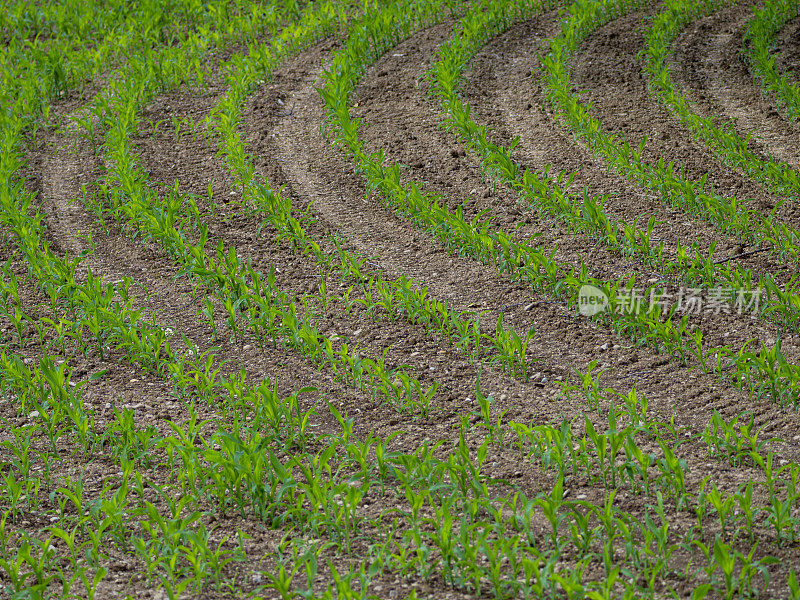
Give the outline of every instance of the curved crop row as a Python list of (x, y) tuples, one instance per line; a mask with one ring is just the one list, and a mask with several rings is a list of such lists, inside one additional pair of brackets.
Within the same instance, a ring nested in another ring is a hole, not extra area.
[[(432, 215), (440, 216), (437, 228), (446, 230), (443, 242), (452, 244), (454, 235), (464, 231), (463, 224), (458, 230), (446, 227), (449, 223), (458, 224), (458, 215), (447, 221), (448, 212), (438, 204), (434, 198), (425, 197), (414, 182), (405, 187), (399, 185), (396, 166), (385, 167), (383, 151), (369, 156), (363, 151), (356, 134), (356, 124), (350, 118), (346, 108), (348, 96), (363, 69), (384, 48), (380, 44), (385, 39), (386, 47), (390, 47), (389, 36), (381, 38), (378, 33), (388, 28), (377, 28), (376, 32), (365, 31), (362, 39), (351, 37), (346, 47), (336, 58), (332, 67), (325, 75), (328, 85), (320, 91), (325, 99), (329, 112), (331, 126), (337, 135), (336, 141), (351, 152), (359, 169), (364, 172), (370, 185), (391, 199), (391, 203), (402, 211), (410, 213), (419, 224), (427, 227), (434, 223)], [(554, 579), (569, 593), (584, 594), (587, 589), (581, 585), (580, 579), (568, 579), (560, 575)], [(563, 501), (561, 482), (557, 482), (551, 496), (542, 505), (545, 511)], [(460, 563), (448, 560), (445, 577), (456, 585), (465, 585), (453, 567)], [(479, 239), (484, 242), (484, 252), (491, 256), (488, 249), (492, 234), (484, 228), (481, 232), (484, 237)], [(495, 594), (501, 594), (503, 578), (498, 571), (496, 579), (492, 579)], [(558, 548), (557, 515), (551, 515), (554, 529), (553, 542)], [(512, 570), (519, 559), (507, 550), (505, 555), (510, 562)], [(611, 570), (610, 564), (605, 562), (612, 586), (618, 572)], [(699, 597), (711, 590), (713, 586), (701, 586), (695, 596)], [(485, 547), (493, 565), (496, 556), (495, 551)], [(466, 250), (470, 249), (470, 245), (459, 240), (458, 246)], [(550, 430), (551, 440), (558, 439), (556, 432)], [(361, 60), (348, 68), (354, 56)], [(549, 579), (540, 572), (540, 580), (544, 583)], [(543, 587), (537, 593), (548, 593), (548, 587)], [(508, 270), (514, 273), (515, 269), (512, 265)], [(667, 452), (667, 456), (674, 458), (674, 454)], [(729, 552), (721, 546), (720, 552)], [(470, 240), (466, 234), (463, 239)]]
[(754, 16), (749, 22), (743, 40), (743, 51), (749, 62), (753, 71), (761, 81), (763, 86), (777, 98), (786, 108), (789, 118), (793, 120), (800, 118), (800, 87), (791, 81), (788, 73), (781, 73), (777, 68), (772, 53), (775, 48), (775, 35), (789, 22), (800, 14), (800, 4), (795, 0), (768, 0), (762, 7), (754, 9)]
[[(14, 441), (3, 444), (20, 458), (3, 473), (5, 495), (1, 527), (3, 593), (39, 598), (58, 583), (66, 596), (77, 583), (91, 597), (108, 570), (98, 564), (101, 546), (119, 535), (126, 523), (127, 484), (111, 495), (104, 489), (101, 494), (106, 517), (102, 521), (84, 518), (78, 527), (82, 532), (89, 521), (96, 528), (91, 542), (81, 541), (81, 549), (91, 547), (81, 565), (76, 558), (74, 548), (76, 534), (51, 526), (49, 538), (43, 541), (23, 530), (12, 532), (9, 528), (24, 510), (37, 511), (46, 495), (62, 494), (65, 502), (72, 501), (80, 512), (85, 508), (81, 482), (74, 490), (69, 478), (58, 489), (51, 487), (50, 468), (63, 460), (61, 456), (65, 439), (73, 439), (88, 456), (93, 449), (117, 440), (117, 456), (125, 465), (126, 482), (132, 470), (131, 453), (145, 457), (156, 445), (152, 428), (133, 432), (131, 411), (117, 411), (118, 423), (104, 434), (82, 405), (79, 388), (73, 390), (66, 364), (57, 368), (46, 350), (35, 370), (27, 368), (21, 359), (2, 353), (3, 395), (10, 390), (19, 410), (33, 409), (39, 423), (13, 428)], [(124, 348), (129, 359), (147, 368), (151, 366), (172, 378), (176, 386), (185, 389), (205, 380), (183, 369), (189, 364), (171, 352), (164, 328), (144, 322), (141, 310), (134, 307), (128, 294), (129, 280), (107, 285), (89, 271), (77, 281), (79, 258), (55, 257), (47, 244), (41, 215), (33, 210), (33, 198), (15, 176), (21, 161), (22, 134), (35, 130), (39, 111), (47, 119), (50, 96), (59, 96), (70, 89), (71, 81), (64, 73), (96, 74), (107, 63), (96, 59), (111, 56), (114, 45), (125, 33), (112, 30), (108, 40), (90, 50), (76, 49), (75, 38), (49, 40), (47, 53), (27, 52), (22, 44), (3, 55), (15, 67), (3, 71), (4, 78), (11, 77), (4, 100), (13, 97), (3, 108), (2, 132), (4, 141), (2, 156), (3, 181), (0, 197), (4, 227), (13, 234), (25, 256), (30, 276), (43, 290), (50, 300), (53, 319), (46, 320), (55, 336), (53, 342), (64, 350), (66, 337), (73, 339), (78, 350), (85, 353), (91, 342), (84, 337), (87, 330), (95, 340), (101, 360), (106, 346), (117, 345)], [(39, 477), (31, 477), (29, 453), (33, 437), (44, 433), (51, 441), (51, 451), (39, 451), (38, 458), (46, 469)], [(263, 14), (259, 8), (243, 18), (231, 22), (214, 19), (220, 26), (228, 26), (239, 34), (247, 34)], [(71, 560), (53, 560), (53, 543), (62, 538), (73, 550)], [(156, 32), (147, 31), (141, 36), (134, 30), (127, 36), (138, 44)], [(122, 42), (115, 48), (120, 51), (143, 47)], [(212, 40), (217, 34), (206, 27), (205, 34)]]
[[(143, 238), (173, 260), (180, 278), (194, 288), (189, 305), (164, 281), (186, 348), (178, 350), (165, 327), (144, 320), (126, 278), (109, 286), (77, 259), (58, 256), (48, 248), (44, 217), (12, 169), (8, 176), (15, 189), (0, 188), (0, 222), (13, 244), (0, 271), (0, 338), (10, 343), (0, 355), (0, 416), (6, 429), (0, 447), (0, 595), (96, 598), (151, 589), (168, 597), (269, 597), (321, 599), (456, 595), (503, 598), (654, 598), (667, 594), (706, 597), (800, 596), (791, 558), (800, 534), (800, 469), (791, 442), (772, 439), (765, 415), (784, 419), (779, 431), (791, 431), (791, 418), (776, 408), (688, 419), (658, 397), (659, 407), (636, 389), (608, 389), (597, 361), (577, 368), (559, 392), (511, 381), (522, 396), (492, 398), (467, 374), (470, 397), (415, 423), (391, 415), (369, 395), (424, 414), (437, 389), (362, 353), (325, 328), (348, 329), (354, 321), (325, 308), (327, 275), (358, 288), (369, 314), (406, 318), (457, 340), (463, 327), (475, 341), (465, 352), (480, 361), (486, 353), (479, 320), (453, 311), (403, 275), (394, 282), (373, 275), (339, 235), (314, 239), (313, 207), (299, 216), (289, 197), (258, 176), (240, 131), (242, 103), (286, 56), (337, 30), (343, 39), (322, 74), (327, 131), (349, 153), (371, 192), (440, 241), (448, 250), (495, 265), (499, 271), (574, 308), (581, 285), (592, 284), (608, 293), (612, 311), (596, 320), (777, 401), (797, 402), (800, 373), (780, 352), (780, 342), (760, 349), (708, 348), (676, 313), (616, 314), (637, 280), (610, 282), (594, 279), (495, 225), (486, 212), (473, 219), (403, 177), (382, 151), (366, 153), (348, 104), (366, 68), (410, 35), (427, 36), (426, 27), (466, 14), (440, 53), (436, 80), (447, 93), (487, 170), (517, 188), (528, 184), (548, 210), (561, 211), (626, 251), (649, 257), (647, 232), (621, 233), (589, 196), (581, 205), (541, 174), (523, 173), (456, 100), (458, 73), (478, 44), (510, 23), (539, 13), (549, 2), (428, 0), (259, 5), (188, 0), (170, 6), (183, 16), (178, 37), (153, 38), (134, 50), (83, 114), (96, 153), (94, 126), (102, 130), (103, 176), (94, 213), (118, 224), (84, 254), (99, 265), (130, 272), (146, 264), (148, 284), (173, 271), (144, 254), (112, 264), (121, 233)], [(298, 297), (279, 288), (272, 264), (261, 272), (227, 240), (240, 238), (228, 220), (218, 238), (217, 198), (202, 199), (151, 178), (134, 148), (143, 108), (180, 88), (195, 94), (221, 71), (230, 87), (207, 121), (248, 217), (264, 218), (260, 250), (284, 265), (286, 245), (292, 246), (284, 279), (315, 265), (322, 276), (319, 293)], [(10, 30), (15, 39), (42, 30), (41, 41), (77, 24), (46, 6)], [(189, 337), (213, 334), (220, 319), (239, 343), (202, 352)], [(376, 322), (357, 322), (404, 338), (400, 344), (430, 350), (413, 327)], [(463, 393), (463, 360), (430, 368)], [(40, 114), (15, 132), (10, 157), (21, 162), (24, 134), (43, 120)], [(597, 16), (577, 3), (565, 17), (567, 28)], [(232, 58), (208, 70), (208, 52), (232, 49)], [(185, 313), (201, 297), (197, 324)], [(500, 319), (490, 350), (507, 334)], [(148, 297), (150, 314), (166, 302)], [(315, 325), (317, 302), (327, 311)], [(56, 133), (56, 146), (75, 132)], [(386, 337), (384, 357), (397, 339)], [(252, 338), (261, 350), (239, 345)], [(170, 392), (150, 369), (176, 388)], [(110, 344), (124, 353), (103, 354)], [(122, 403), (141, 394), (143, 403)]]
[[(551, 41), (549, 54), (542, 57), (542, 64), (546, 74), (543, 79), (549, 91), (549, 98), (560, 115), (573, 130), (585, 140), (594, 151), (602, 155), (620, 172), (646, 185), (675, 204), (717, 222), (724, 231), (732, 231), (747, 238), (771, 245), (772, 251), (781, 257), (794, 260), (800, 248), (798, 233), (782, 223), (771, 218), (761, 217), (742, 207), (736, 198), (723, 199), (710, 191), (706, 191), (705, 181), (693, 182), (675, 174), (673, 165), (664, 165), (661, 160), (656, 167), (647, 163), (641, 158), (641, 152), (605, 132), (601, 122), (590, 114), (590, 108), (581, 102), (576, 94), (572, 92), (568, 68), (569, 60), (582, 39), (604, 23), (619, 15), (623, 9), (619, 3), (614, 3), (607, 9), (603, 3), (575, 3), (574, 16), (563, 24), (561, 35)], [(793, 278), (781, 289), (769, 274), (764, 274), (759, 282), (769, 298), (778, 303), (781, 321), (797, 324), (796, 315), (800, 300), (797, 292), (800, 280)], [(746, 287), (753, 277), (750, 270), (728, 270), (736, 287)], [(632, 10), (637, 4), (625, 4), (624, 10)]]
[[(456, 36), (439, 50), (439, 58), (431, 72), (435, 92), (439, 95), (447, 117), (446, 124), (478, 154), (484, 167), (521, 195), (526, 202), (568, 223), (575, 229), (589, 233), (623, 255), (639, 256), (649, 264), (668, 276), (673, 275), (680, 281), (690, 284), (701, 283), (707, 286), (730, 287), (737, 294), (748, 293), (757, 288), (776, 290), (775, 285), (768, 275), (758, 274), (757, 282), (751, 269), (730, 265), (720, 266), (717, 260), (702, 255), (692, 247), (683, 247), (678, 239), (675, 259), (665, 254), (663, 244), (653, 245), (649, 240), (654, 222), (652, 217), (646, 229), (609, 218), (604, 211), (603, 198), (590, 196), (587, 191), (581, 196), (567, 192), (566, 188), (574, 175), (561, 172), (554, 181), (547, 173), (535, 173), (526, 168), (524, 172), (510, 157), (511, 150), (496, 145), (489, 139), (486, 129), (477, 125), (470, 116), (470, 107), (457, 92), (460, 71), (483, 42), (509, 26), (520, 17), (507, 11), (520, 9), (511, 6), (495, 6), (484, 12), (473, 12), (468, 19), (462, 20)], [(769, 307), (763, 312), (783, 324), (797, 329), (800, 320), (800, 299), (790, 286), (770, 294)]]
[[(420, 502), (420, 506), (430, 503), (432, 509), (437, 511), (437, 517), (444, 519), (445, 536), (432, 537), (429, 543), (442, 552), (441, 559), (445, 569), (444, 578), (452, 585), (480, 593), (483, 587), (480, 578), (485, 572), (475, 560), (479, 554), (468, 551), (471, 546), (486, 556), (491, 570), (488, 585), (495, 595), (501, 596), (507, 593), (555, 594), (558, 586), (567, 591), (581, 594), (589, 590), (600, 590), (595, 581), (584, 586), (579, 575), (575, 570), (556, 572), (553, 577), (548, 575), (551, 556), (559, 556), (562, 545), (557, 527), (559, 507), (564, 508), (563, 480), (559, 480), (548, 497), (542, 499), (541, 505), (553, 518), (553, 542), (550, 549), (541, 555), (529, 556), (519, 552), (517, 535), (495, 530), (497, 538), (477, 526), (472, 533), (482, 534), (480, 538), (464, 537), (465, 533), (463, 526), (459, 535), (451, 538), (450, 511), (449, 506), (442, 507), (434, 496), (421, 495), (406, 487), (407, 496)], [(347, 56), (349, 60), (358, 59), (365, 61), (353, 70), (358, 72), (375, 56), (380, 53), (383, 43), (390, 47), (392, 37), (391, 28), (386, 26), (386, 20), (382, 20), (371, 29), (367, 23), (363, 38), (353, 35), (339, 57)], [(381, 553), (373, 566), (378, 569), (390, 567), (408, 572), (417, 572), (425, 578), (431, 574), (428, 555), (390, 557)], [(334, 60), (334, 67), (327, 73), (329, 88), (320, 91), (329, 102), (343, 99), (330, 93), (335, 84), (339, 89), (352, 89), (355, 78), (347, 80), (345, 63)], [(545, 447), (550, 443), (543, 440), (560, 440), (554, 444), (566, 444), (569, 437), (560, 437), (564, 431), (550, 428), (545, 431), (532, 431), (520, 426), (521, 443), (524, 448), (529, 431), (532, 444), (542, 443)], [(682, 473), (686, 466), (682, 466), (669, 446), (665, 446), (665, 473), (672, 474), (670, 489), (682, 490), (681, 478), (676, 473)], [(410, 515), (412, 531), (407, 540), (422, 551), (423, 533), (417, 531), (418, 509), (414, 508)], [(610, 563), (606, 562), (611, 582), (606, 590), (614, 589), (614, 584), (622, 571), (612, 570)], [(718, 553), (731, 553), (729, 546), (718, 543)], [(568, 469), (563, 453), (557, 460), (566, 473)], [(527, 564), (525, 582), (521, 582), (522, 566)], [(699, 591), (708, 593), (714, 586), (700, 586)], [(614, 472), (608, 471), (609, 485), (614, 481)], [(439, 481), (437, 476), (430, 474), (427, 482)], [(510, 568), (500, 568), (504, 560), (509, 561)], [(343, 115), (345, 111), (332, 111), (335, 116)], [(390, 14), (390, 19), (398, 20), (399, 14)], [(333, 126), (336, 130), (341, 123), (334, 120)], [(674, 462), (675, 470), (669, 470), (670, 461)], [(476, 569), (472, 578), (469, 568)], [(514, 499), (514, 506), (518, 506), (519, 499)], [(556, 554), (550, 555), (554, 547)], [(343, 94), (345, 105), (347, 95)], [(595, 431), (587, 425), (587, 430)], [(597, 432), (586, 434), (592, 436)], [(553, 451), (558, 452), (553, 445)], [(505, 572), (510, 569), (510, 575)]]
[(675, 90), (666, 60), (672, 41), (689, 22), (716, 11), (729, 4), (726, 0), (671, 0), (666, 3), (663, 11), (657, 15), (647, 33), (647, 42), (644, 53), (648, 61), (646, 70), (649, 76), (649, 81), (664, 103), (709, 147), (715, 150), (724, 160), (756, 180), (765, 183), (782, 196), (795, 199), (800, 193), (800, 177), (788, 164), (758, 155), (748, 149), (748, 141), (737, 134), (731, 125), (717, 126), (711, 118), (701, 116), (694, 112), (683, 94)]
[[(367, 388), (399, 406), (419, 407), (425, 413), (438, 384), (424, 386), (401, 369), (388, 371), (384, 360), (363, 358), (357, 348), (350, 348), (347, 343), (337, 343), (314, 328), (312, 315), (296, 304), (289, 294), (277, 288), (273, 272), (262, 274), (220, 240), (214, 250), (208, 251), (209, 230), (196, 211), (190, 213), (187, 224), (180, 218), (184, 197), (177, 193), (162, 202), (142, 171), (131, 149), (129, 132), (136, 130), (137, 110), (160, 89), (164, 89), (193, 73), (194, 55), (184, 50), (180, 59), (172, 60), (163, 55), (165, 68), (159, 78), (147, 69), (147, 64), (130, 63), (126, 78), (111, 88), (113, 100), (100, 116), (102, 122), (109, 125), (106, 137), (109, 188), (108, 209), (122, 226), (131, 228), (147, 238), (156, 241), (179, 265), (181, 275), (187, 276), (195, 286), (203, 286), (217, 298), (229, 327), (238, 337), (246, 332), (257, 336), (262, 345), (267, 340), (293, 348), (321, 365), (329, 365), (338, 377), (346, 377), (362, 389)], [(290, 27), (294, 40), (302, 35), (315, 36), (315, 29), (301, 30)], [(300, 27), (316, 27), (320, 22), (300, 20)], [(213, 326), (213, 306), (209, 305), (206, 314)], [(313, 14), (317, 7), (310, 4), (307, 14)], [(258, 193), (267, 193), (267, 188), (259, 186)], [(331, 16), (334, 22), (339, 18), (334, 11)]]
[(750, 243), (763, 245), (781, 260), (796, 262), (800, 256), (800, 233), (772, 218), (758, 215), (736, 198), (724, 198), (715, 193), (704, 179), (692, 182), (676, 172), (674, 163), (666, 164), (661, 158), (655, 166), (642, 159), (641, 151), (605, 131), (601, 122), (590, 114), (590, 107), (583, 103), (572, 90), (569, 75), (569, 61), (583, 39), (597, 28), (624, 12), (632, 10), (642, 3), (621, 2), (607, 9), (604, 3), (584, 3), (581, 9), (594, 15), (585, 17), (578, 22), (576, 16), (570, 20), (576, 22), (567, 29), (565, 25), (561, 35), (552, 40), (548, 54), (542, 57), (544, 72), (543, 82), (548, 90), (550, 100), (559, 115), (571, 129), (585, 141), (593, 152), (602, 156), (619, 172), (653, 190), (670, 203), (716, 224), (723, 232), (735, 234)]
[[(673, 321), (674, 314), (663, 314), (659, 306), (650, 312), (625, 312), (622, 307), (636, 284), (635, 277), (627, 281), (609, 282), (589, 277), (585, 266), (579, 270), (560, 263), (537, 248), (515, 240), (508, 232), (492, 227), (490, 219), (465, 221), (462, 208), (451, 212), (437, 196), (424, 191), (418, 182), (401, 185), (398, 164), (387, 166), (383, 151), (372, 154), (364, 152), (357, 131), (357, 123), (350, 117), (347, 104), (350, 91), (375, 51), (362, 50), (358, 55), (363, 57), (359, 63), (345, 62), (344, 55), (338, 55), (331, 68), (325, 72), (326, 85), (320, 92), (326, 102), (330, 123), (336, 134), (336, 142), (350, 152), (357, 167), (365, 176), (371, 188), (379, 191), (387, 203), (439, 238), (443, 245), (495, 265), (512, 278), (529, 282), (534, 289), (566, 299), (570, 306), (576, 306), (581, 286), (589, 284), (603, 291), (609, 303), (609, 310), (595, 317), (606, 321), (617, 331), (643, 340), (658, 350), (685, 360), (693, 356), (706, 368), (724, 373), (734, 364), (737, 369), (731, 379), (736, 385), (747, 385), (752, 393), (768, 393), (781, 403), (796, 405), (800, 398), (797, 386), (800, 379), (800, 367), (786, 361), (779, 347), (769, 348), (763, 345), (756, 353), (746, 347), (735, 352), (728, 347), (703, 349), (702, 331), (690, 336), (688, 321), (685, 316), (678, 322)], [(369, 47), (369, 32), (364, 32), (363, 40), (351, 35), (350, 44)], [(645, 294), (664, 294), (663, 286), (657, 284), (647, 287)], [(587, 19), (580, 11), (584, 4), (577, 3), (572, 6), (576, 19)]]
[[(254, 178), (252, 159), (245, 153), (236, 128), (242, 103), (252, 88), (256, 73), (269, 73), (288, 51), (280, 49), (281, 41), (272, 40), (269, 49), (256, 49), (247, 57), (235, 57), (229, 64), (229, 81), (232, 87), (212, 113), (211, 120), (219, 136), (219, 152), (225, 156), (235, 184), (243, 189), (243, 203), (253, 204), (260, 215), (277, 230), (279, 237), (287, 239), (303, 253), (314, 257), (318, 266), (328, 271), (337, 269), (343, 276), (354, 275), (354, 285), (361, 294), (369, 313), (375, 304), (380, 304), (391, 316), (397, 309), (408, 321), (433, 330), (464, 350), (473, 362), (486, 355), (494, 362), (500, 362), (506, 371), (527, 381), (526, 347), (532, 336), (532, 331), (522, 334), (502, 326), (501, 320), (497, 323), (494, 334), (480, 334), (480, 322), (472, 318), (468, 311), (458, 312), (448, 307), (447, 303), (428, 297), (428, 289), (403, 276), (394, 281), (385, 279), (379, 274), (362, 275), (362, 266), (367, 259), (346, 251), (334, 238), (335, 252), (323, 250), (323, 241), (309, 237), (300, 220), (292, 214), (291, 199), (271, 187), (268, 182)], [(326, 24), (315, 29), (307, 29), (308, 33), (328, 31)]]
[[(28, 77), (19, 77), (3, 91), (10, 95), (16, 91), (18, 95), (8, 106), (18, 112), (3, 112), (7, 119), (0, 124), (5, 142), (0, 166), (6, 183), (0, 191), (0, 204), (3, 224), (12, 232), (26, 260), (29, 274), (50, 299), (54, 316), (59, 322), (51, 321), (52, 327), (61, 341), (72, 336), (84, 348), (83, 331), (88, 330), (94, 337), (101, 357), (108, 345), (115, 344), (125, 349), (131, 359), (165, 372), (165, 366), (173, 357), (163, 329), (143, 322), (141, 310), (133, 307), (127, 293), (129, 280), (118, 286), (104, 283), (89, 270), (84, 284), (76, 281), (76, 274), (81, 258), (57, 257), (50, 249), (45, 237), (42, 215), (35, 211), (32, 195), (25, 190), (23, 182), (13, 179), (21, 162), (20, 137), (25, 130), (32, 128), (37, 110), (47, 114), (47, 98), (53, 91), (42, 87), (35, 55), (19, 60), (17, 75), (24, 73)], [(78, 69), (92, 68), (88, 73), (96, 74), (105, 61), (97, 62), (98, 57), (109, 58), (117, 38), (110, 34), (86, 56), (74, 48), (76, 42), (72, 36), (50, 40), (50, 50), (62, 53), (59, 59), (71, 70), (73, 56)], [(131, 34), (137, 48), (152, 42), (148, 37)], [(249, 16), (235, 25), (239, 31), (249, 31), (245, 23), (253, 21)], [(3, 55), (8, 59), (15, 57), (12, 51)], [(16, 72), (11, 69), (3, 72), (5, 77)], [(68, 319), (58, 317), (60, 313), (68, 315)], [(63, 40), (65, 47), (57, 45)], [(124, 44), (118, 51), (126, 50)]]

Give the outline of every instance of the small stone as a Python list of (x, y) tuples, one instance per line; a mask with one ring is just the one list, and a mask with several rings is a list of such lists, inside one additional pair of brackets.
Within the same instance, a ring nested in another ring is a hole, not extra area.
[(609, 346), (609, 344), (608, 343), (604, 343), (601, 347), (602, 350), (608, 350)]
[(253, 345), (247, 344), (245, 345), (244, 345), (243, 349), (245, 352), (251, 350)]
[(259, 584), (263, 581), (263, 577), (261, 573), (256, 573), (254, 574), (253, 574), (251, 579), (253, 584)]
[(128, 563), (119, 560), (112, 562), (111, 567), (112, 571), (128, 571), (129, 567)]
[(33, 411), (29, 413), (29, 418), (30, 420), (37, 419), (39, 416), (39, 412), (37, 411)]
[(529, 311), (533, 309), (536, 305), (536, 302), (532, 302), (524, 307), (524, 308), (525, 311)]
[(499, 398), (501, 400), (499, 401), (504, 401), (508, 399), (508, 398), (507, 394), (501, 394)]
[(352, 334), (353, 337), (358, 337), (361, 335), (363, 330), (361, 329), (356, 329)]

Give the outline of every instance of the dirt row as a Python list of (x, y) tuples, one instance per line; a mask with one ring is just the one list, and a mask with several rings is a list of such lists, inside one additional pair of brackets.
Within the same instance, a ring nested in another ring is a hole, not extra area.
[[(554, 125), (555, 118), (542, 83), (538, 60), (533, 58), (548, 47), (547, 39), (558, 32), (558, 21), (550, 16), (515, 25), (491, 42), (476, 56), (466, 77), (464, 91), (481, 122), (489, 125), (497, 140), (507, 145), (514, 136), (521, 138), (515, 157), (518, 163), (540, 171), (550, 164), (553, 172), (576, 173), (573, 189), (580, 192), (588, 185), (591, 193), (609, 195), (605, 205), (607, 212), (615, 218), (628, 222), (638, 218), (642, 226), (652, 214), (659, 223), (653, 235), (665, 241), (668, 253), (676, 239), (706, 251), (712, 239), (718, 241), (720, 256), (735, 249), (737, 242), (733, 237), (720, 236), (713, 226), (661, 203), (658, 196), (611, 172), (602, 158), (597, 159), (575, 142), (571, 132)], [(603, 40), (609, 40), (606, 26), (582, 46), (575, 62), (574, 85), (595, 101), (599, 98), (608, 101), (595, 106), (594, 116), (602, 118), (608, 129), (620, 133), (614, 116), (625, 115), (629, 121), (622, 124), (635, 127), (636, 113), (642, 113), (652, 107), (638, 65), (631, 65), (631, 54), (620, 56), (621, 48), (604, 46)], [(631, 30), (631, 37), (642, 38), (637, 27), (642, 15), (622, 17), (619, 27)], [(563, 253), (584, 251), (579, 240), (570, 245), (567, 240), (559, 240)], [(685, 135), (675, 135), (681, 143), (688, 143)], [(614, 101), (627, 104), (618, 107), (609, 105)], [(595, 80), (589, 81), (584, 79), (590, 72)], [(613, 32), (610, 43), (620, 38)], [(630, 46), (637, 48), (635, 40)]]
[(788, 23), (775, 37), (775, 64), (777, 69), (781, 72), (786, 73), (794, 82), (797, 78), (797, 73), (800, 72), (800, 18), (796, 18)]

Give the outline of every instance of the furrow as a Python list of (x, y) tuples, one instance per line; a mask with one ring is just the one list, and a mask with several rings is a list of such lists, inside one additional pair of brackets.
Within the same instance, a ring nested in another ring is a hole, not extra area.
[(800, 73), (800, 38), (800, 18), (789, 22), (775, 37), (776, 45), (775, 58), (776, 68), (781, 72), (789, 74), (791, 79), (796, 81), (798, 72)]

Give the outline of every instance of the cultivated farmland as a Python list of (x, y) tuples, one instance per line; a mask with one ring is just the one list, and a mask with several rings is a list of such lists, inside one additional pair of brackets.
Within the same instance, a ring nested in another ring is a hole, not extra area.
[(754, 4), (715, 0), (580, 0), (564, 3), (527, 0), (332, 0), (279, 2), (174, 0), (33, 3), (9, 0), (0, 9), (0, 321), (0, 598), (566, 598), (800, 598), (800, 15), (800, 2), (773, 0)]

